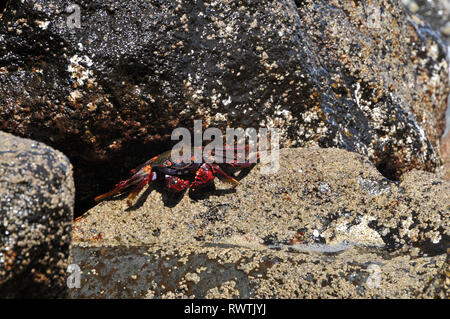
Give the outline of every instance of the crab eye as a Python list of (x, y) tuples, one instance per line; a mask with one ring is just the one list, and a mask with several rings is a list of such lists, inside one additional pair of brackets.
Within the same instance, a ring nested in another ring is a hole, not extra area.
[(172, 162), (169, 160), (165, 160), (167, 161), (164, 161), (163, 165), (167, 167), (168, 167), (172, 166)]

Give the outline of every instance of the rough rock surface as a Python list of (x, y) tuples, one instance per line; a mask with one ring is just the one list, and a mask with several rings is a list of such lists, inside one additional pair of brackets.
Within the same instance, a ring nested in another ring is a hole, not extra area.
[(61, 153), (41, 143), (0, 132), (0, 298), (46, 297), (51, 298), (64, 296), (66, 292), (66, 273), (70, 252), (74, 197), (74, 186), (72, 174), (72, 167), (68, 159)]
[(150, 187), (144, 192), (134, 206), (128, 208), (125, 200), (113, 200), (100, 203), (74, 222), (74, 241), (103, 244), (148, 244), (157, 242), (200, 241), (237, 243), (247, 237), (251, 241), (269, 244), (288, 243), (301, 233), (304, 241), (331, 244), (345, 241), (368, 245), (396, 247), (406, 244), (447, 243), (449, 235), (450, 184), (430, 173), (415, 170), (404, 175), (402, 182), (392, 182), (383, 177), (371, 163), (358, 154), (338, 149), (301, 148), (297, 149), (283, 149), (280, 153), (280, 171), (276, 174), (262, 175), (258, 165), (241, 181), (236, 190), (227, 190), (228, 185), (217, 182), (217, 188), (200, 198), (188, 193), (175, 198), (162, 187), (154, 190)]
[[(104, 290), (105, 296), (135, 296), (132, 291), (148, 289), (151, 296), (224, 296), (229, 289), (232, 296), (247, 297), (318, 297), (322, 292), (324, 297), (426, 297), (423, 292), (431, 278), (441, 276), (450, 234), (450, 183), (428, 172), (412, 171), (404, 175), (402, 181), (392, 182), (383, 177), (370, 162), (358, 154), (334, 148), (315, 148), (281, 149), (279, 173), (271, 175), (260, 175), (261, 164), (257, 165), (243, 178), (235, 191), (228, 191), (226, 186), (217, 181), (215, 187), (199, 196), (187, 193), (174, 197), (159, 186), (147, 188), (133, 207), (127, 208), (126, 195), (101, 203), (76, 220), (73, 227), (73, 239), (77, 250), (73, 259), (88, 268), (92, 266), (101, 275), (91, 283), (89, 279), (81, 290), (71, 291), (71, 295), (100, 296), (100, 283), (107, 275), (119, 280)], [(214, 274), (225, 272), (214, 284), (209, 283), (211, 275), (200, 276), (204, 282), (202, 287), (187, 283), (186, 274), (199, 272), (203, 266)], [(371, 270), (383, 272), (381, 290), (368, 290), (363, 287)], [(139, 251), (149, 250), (147, 256), (136, 261), (139, 266), (125, 264), (130, 257), (123, 246), (142, 246)], [(118, 287), (132, 274), (138, 276), (137, 287), (115, 294), (113, 287)], [(127, 267), (141, 270), (133, 272), (109, 266), (115, 260)], [(381, 270), (374, 266), (368, 269), (369, 264), (379, 265)], [(94, 277), (88, 273), (86, 278)]]
[[(428, 0), (402, 0), (402, 2), (408, 9), (424, 18), (430, 24), (434, 30), (439, 31), (447, 47), (447, 51), (450, 51), (450, 0), (426, 1)], [(444, 164), (445, 179), (450, 180), (450, 135), (445, 135), (441, 137), (441, 153)], [(450, 100), (449, 98), (446, 116), (446, 122), (447, 124), (445, 133), (449, 132), (450, 126)], [(450, 58), (450, 52), (447, 52), (447, 53)]]
[(421, 0), (402, 0), (402, 2), (410, 11), (418, 14), (424, 18), (431, 25), (433, 29), (441, 33), (443, 37), (443, 39), (447, 44), (450, 48), (450, 0), (439, 0), (435, 1)]
[(80, 289), (70, 289), (70, 296), (74, 298), (437, 298), (448, 298), (448, 290), (450, 278), (445, 254), (429, 257), (420, 256), (419, 249), (410, 249), (407, 255), (390, 254), (376, 249), (361, 249), (353, 246), (338, 252), (322, 254), (311, 251), (302, 252), (253, 247), (238, 247), (231, 245), (205, 245), (175, 246), (165, 244), (146, 247), (74, 247), (73, 261), (78, 263), (83, 271)]
[[(75, 166), (78, 203), (92, 202), (92, 194), (106, 190), (128, 170), (169, 147), (171, 130), (181, 126), (191, 128), (193, 119), (202, 119), (205, 126), (244, 127), (274, 126), (281, 129), (283, 146), (319, 145), (324, 147), (335, 146), (367, 155), (387, 177), (397, 178), (403, 173), (414, 168), (432, 171), (440, 164), (437, 141), (444, 128), (443, 116), (448, 92), (446, 51), (437, 34), (418, 17), (405, 13), (399, 1), (308, 1), (278, 0), (264, 1), (246, 0), (224, 1), (152, 1), (25, 0), (11, 2), (0, 21), (0, 121), (3, 130), (44, 142), (64, 152)], [(74, 2), (80, 7), (80, 28), (69, 28), (66, 8)]]
[(441, 139), (441, 152), (444, 165), (445, 169), (445, 174), (444, 178), (445, 178), (450, 181), (450, 133), (448, 133), (443, 137)]

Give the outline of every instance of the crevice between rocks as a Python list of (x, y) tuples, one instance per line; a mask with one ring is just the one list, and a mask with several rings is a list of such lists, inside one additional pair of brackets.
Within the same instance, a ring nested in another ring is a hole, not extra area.
[(5, 0), (7, 1), (0, 1), (0, 20), (2, 17), (4, 12), (6, 12), (6, 8), (7, 8), (10, 2), (10, 0)]

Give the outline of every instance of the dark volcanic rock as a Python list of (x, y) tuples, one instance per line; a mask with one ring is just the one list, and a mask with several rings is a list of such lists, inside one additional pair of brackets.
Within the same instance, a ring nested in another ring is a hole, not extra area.
[(450, 3), (448, 0), (426, 1), (428, 0), (402, 0), (402, 3), (411, 11), (418, 14), (426, 20), (431, 25), (433, 29), (440, 32), (445, 42), (450, 46)]
[[(226, 127), (273, 126), (281, 129), (283, 146), (303, 146), (313, 144), (325, 147), (335, 146), (367, 155), (388, 178), (396, 178), (412, 168), (434, 171), (440, 163), (436, 142), (443, 130), (443, 116), (448, 92), (446, 52), (437, 34), (419, 18), (405, 13), (398, 1), (246, 1), (96, 1), (40, 0), (11, 2), (0, 23), (0, 129), (44, 142), (66, 153), (74, 164), (78, 198), (85, 204), (95, 195), (109, 188), (131, 168), (169, 147), (171, 131), (178, 126), (192, 127), (192, 119), (202, 119), (204, 126)], [(80, 7), (80, 28), (70, 28), (66, 21), (70, 14), (64, 10), (74, 2)]]
[[(402, 2), (408, 9), (424, 18), (424, 20), (430, 24), (434, 30), (439, 31), (443, 39), (447, 46), (448, 51), (450, 48), (450, 1), (448, 0), (431, 1), (423, 0), (402, 0)], [(440, 144), (441, 154), (444, 164), (445, 178), (450, 180), (450, 135), (441, 136)], [(446, 124), (447, 122), (446, 132), (448, 132), (450, 128), (450, 100), (449, 98), (446, 116)], [(450, 56), (449, 52), (446, 53)]]
[(0, 132), (0, 298), (29, 297), (64, 297), (66, 290), (66, 269), (68, 265), (70, 250), (74, 195), (74, 189), (71, 164), (64, 155), (41, 143)]

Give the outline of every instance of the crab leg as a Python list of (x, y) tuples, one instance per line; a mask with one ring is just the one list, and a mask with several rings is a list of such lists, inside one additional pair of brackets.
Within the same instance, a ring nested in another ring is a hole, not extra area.
[(206, 184), (214, 179), (215, 175), (224, 181), (232, 184), (234, 189), (238, 185), (238, 181), (224, 172), (218, 164), (213, 164), (205, 163), (197, 170), (194, 182), (191, 185), (191, 189), (196, 190), (200, 186)]
[(142, 188), (144, 186), (150, 181), (150, 175), (152, 180), (156, 178), (156, 173), (152, 171), (151, 166), (148, 165), (142, 168), (136, 173), (128, 179), (124, 181), (119, 182), (114, 189), (106, 193), (96, 197), (95, 200), (97, 202), (104, 200), (113, 196), (121, 193), (126, 189), (134, 185), (138, 184), (132, 194), (139, 188), (140, 188), (138, 192), (132, 197), (133, 199)]
[(232, 184), (233, 188), (235, 188), (238, 184), (239, 182), (235, 179), (227, 174), (220, 166), (216, 164), (212, 164), (211, 166), (213, 169), (214, 174), (221, 180), (229, 183)]
[(149, 183), (150, 181), (150, 176), (152, 175), (148, 175), (144, 177), (132, 191), (127, 198), (127, 204), (128, 206), (132, 206), (132, 202), (135, 197), (139, 194), (143, 187)]
[[(252, 153), (251, 154), (249, 144), (244, 147), (235, 147), (227, 145), (225, 145), (224, 150), (225, 154), (224, 159), (224, 163), (228, 164), (234, 168), (244, 168), (249, 167), (255, 164), (258, 159), (259, 161), (260, 155), (258, 152), (254, 153)], [(239, 162), (239, 151), (243, 151), (244, 152), (243, 157), (244, 155), (243, 161)], [(225, 152), (229, 150), (233, 150), (233, 155), (230, 157), (228, 153)]]

